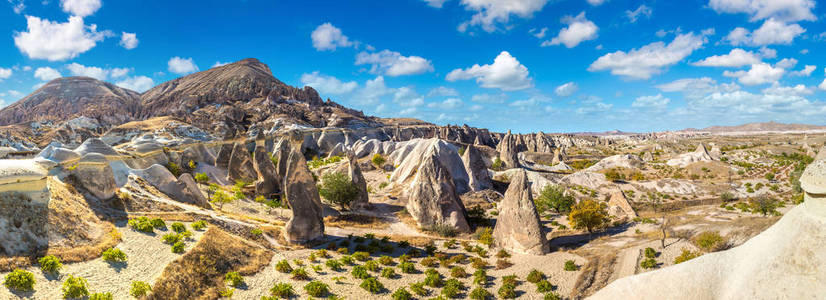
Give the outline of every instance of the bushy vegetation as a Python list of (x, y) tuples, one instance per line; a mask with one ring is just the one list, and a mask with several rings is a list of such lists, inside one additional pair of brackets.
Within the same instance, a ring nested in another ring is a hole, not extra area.
[(536, 283), (540, 281), (545, 279), (545, 274), (537, 269), (532, 269), (526, 278), (527, 281), (532, 283)]
[(606, 205), (590, 199), (585, 199), (574, 205), (568, 216), (571, 224), (574, 229), (586, 229), (590, 234), (594, 229), (602, 227), (610, 221), (606, 208)]
[(187, 230), (184, 224), (179, 222), (175, 222), (171, 224), (170, 227), (172, 230), (173, 231), (177, 233), (181, 233)]
[(403, 262), (398, 265), (399, 269), (404, 273), (410, 274), (415, 272), (415, 265), (412, 263), (414, 262)]
[(682, 251), (680, 255), (675, 258), (674, 263), (675, 264), (677, 264), (690, 260), (699, 256), (699, 253), (693, 252), (687, 249), (682, 249)]
[(209, 176), (205, 173), (198, 173), (196, 174), (195, 174), (194, 178), (197, 183), (205, 184), (208, 183), (209, 179)]
[(207, 227), (207, 222), (204, 220), (200, 220), (191, 224), (191, 227), (195, 230), (201, 231)]
[(365, 279), (369, 277), (371, 277), (364, 266), (357, 265), (356, 267), (355, 265), (351, 271), (351, 275), (356, 279)]
[(72, 275), (69, 275), (62, 285), (62, 295), (64, 299), (79, 298), (84, 297), (90, 295), (87, 287), (87, 280), (81, 277), (76, 277)]
[(375, 153), (371, 159), (371, 161), (377, 168), (381, 169), (384, 165), (386, 161), (386, 160), (381, 154)]
[(458, 232), (456, 228), (448, 224), (441, 223), (437, 223), (424, 228), (424, 230), (438, 234), (439, 236), (446, 237), (452, 237), (456, 236)]
[(402, 287), (398, 289), (390, 296), (394, 300), (408, 300), (413, 299), (413, 297), (411, 293), (407, 291), (407, 289), (403, 287)]
[(283, 299), (289, 298), (294, 295), (295, 295), (295, 292), (291, 284), (285, 283), (275, 283), (273, 287), (270, 290), (271, 295), (274, 297), (285, 298)]
[(153, 233), (155, 228), (148, 218), (144, 216), (136, 218), (129, 219), (128, 224), (133, 230), (146, 233)]
[(173, 162), (168, 162), (165, 166), (169, 172), (173, 174), (175, 177), (179, 177), (182, 173), (182, 171), (180, 167), (176, 164)]
[(102, 253), (102, 257), (106, 262), (113, 263), (119, 263), (126, 262), (127, 258), (126, 254), (121, 250), (117, 248), (109, 248)]
[(293, 269), (287, 260), (281, 260), (275, 265), (276, 270), (282, 273), (290, 273)]
[(52, 255), (46, 255), (48, 256), (41, 257), (38, 261), (40, 268), (42, 272), (52, 274), (56, 274), (62, 268), (62, 264), (59, 258)]
[(517, 294), (516, 293), (516, 286), (511, 284), (503, 284), (499, 289), (497, 292), (500, 298), (505, 299), (512, 299), (516, 298)]
[(372, 294), (377, 294), (382, 292), (385, 288), (382, 283), (375, 278), (373, 277), (369, 277), (364, 279), (363, 279), (359, 286), (360, 287), (365, 290), (371, 293)]
[(394, 263), (392, 257), (386, 255), (382, 255), (378, 260), (379, 263), (383, 265), (391, 265)]
[(492, 163), (491, 168), (492, 169), (496, 171), (501, 171), (505, 168), (504, 163), (499, 157), (496, 157)]
[(579, 266), (572, 260), (567, 260), (564, 265), (564, 270), (567, 271), (575, 271), (579, 270)]
[(425, 272), (426, 276), (424, 280), (424, 282), (427, 286), (437, 288), (442, 286), (443, 285), (443, 281), (441, 275), (436, 270), (431, 268), (432, 269), (427, 269)]
[(560, 186), (554, 185), (546, 185), (542, 190), (540, 194), (534, 201), (537, 209), (540, 214), (543, 214), (552, 208), (557, 213), (569, 212), (575, 201), (574, 196), (566, 194), (564, 189)]
[(19, 269), (15, 269), (10, 273), (5, 276), (4, 286), (11, 290), (24, 291), (32, 291), (35, 284), (35, 280), (34, 275), (30, 272), (23, 270)]
[[(342, 157), (338, 156), (334, 156), (327, 158), (323, 158), (315, 157), (311, 160), (307, 162), (308, 166), (313, 169), (316, 168), (333, 163), (334, 163), (338, 162), (342, 160)], [(277, 163), (273, 163), (276, 164), (277, 166)]]
[(424, 288), (425, 284), (424, 282), (418, 282), (410, 285), (410, 289), (414, 293), (419, 296), (423, 296), (428, 294), (428, 291)]
[(541, 293), (545, 293), (553, 291), (556, 288), (548, 281), (543, 279), (543, 280), (536, 282), (537, 292)]
[(473, 277), (473, 284), (483, 286), (487, 286), (488, 282), (487, 274), (485, 269), (479, 269), (474, 272)]
[(358, 193), (358, 189), (352, 181), (347, 175), (336, 172), (334, 173), (329, 173), (322, 176), (322, 184), (318, 186), (319, 195), (326, 200), (343, 208), (349, 209), (351, 203), (356, 197)]
[(315, 297), (321, 297), (329, 293), (329, 286), (326, 284), (320, 281), (312, 281), (310, 282), (304, 286), (304, 289), (310, 296)]
[(180, 241), (178, 241), (172, 245), (171, 250), (173, 253), (180, 254), (184, 252), (185, 250), (185, 246), (184, 242)]
[(136, 298), (138, 298), (142, 297), (146, 295), (151, 291), (151, 287), (148, 283), (141, 281), (134, 281), (131, 283), (130, 294), (130, 295)]
[(239, 273), (235, 271), (232, 271), (227, 273), (224, 277), (224, 281), (228, 283), (230, 286), (238, 288), (244, 285), (244, 278)]
[(716, 251), (721, 249), (725, 246), (725, 242), (723, 237), (716, 231), (707, 231), (699, 234), (694, 240), (694, 242), (697, 246), (705, 251), (710, 252)]
[(325, 265), (329, 268), (334, 271), (340, 271), (342, 268), (342, 263), (339, 261), (334, 259), (330, 259), (325, 262)]
[(650, 247), (646, 247), (644, 251), (644, 254), (646, 258), (652, 258), (652, 259), (657, 257), (659, 253), (657, 251)]
[(483, 288), (483, 287), (479, 286), (471, 291), (469, 295), (470, 299), (477, 300), (484, 300), (488, 299), (493, 298), (493, 296), (490, 292)]
[(451, 269), (451, 277), (458, 278), (464, 278), (468, 276), (468, 275), (465, 270), (465, 268), (460, 266), (456, 266)]
[(109, 292), (106, 292), (102, 293), (92, 293), (89, 297), (88, 299), (91, 300), (113, 300), (113, 295)]
[(493, 238), (493, 232), (492, 228), (488, 227), (481, 227), (476, 230), (475, 234), (478, 241), (480, 243), (489, 247), (493, 244), (494, 239)]
[(296, 268), (289, 274), (291, 274), (291, 278), (295, 280), (310, 280), (309, 274), (307, 272), (304, 268)]
[(657, 263), (655, 259), (651, 258), (648, 258), (641, 261), (640, 266), (645, 269), (651, 269), (656, 267), (657, 265)]
[(445, 282), (441, 295), (447, 298), (457, 298), (462, 290), (466, 287), (458, 280), (456, 279), (450, 279)]
[(392, 267), (386, 267), (382, 269), (381, 273), (381, 277), (385, 278), (392, 279), (396, 277), (395, 269)]

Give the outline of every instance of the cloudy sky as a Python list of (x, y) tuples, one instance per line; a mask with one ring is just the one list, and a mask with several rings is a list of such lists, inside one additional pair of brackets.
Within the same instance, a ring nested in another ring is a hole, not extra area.
[(15, 102), (48, 81), (61, 76), (86, 75), (141, 92), (170, 79), (252, 56), (269, 65), (276, 77), (290, 85), (315, 87), (324, 97), (381, 117), (413, 117), (440, 124), (466, 124), (498, 130), (559, 132), (619, 130), (640, 132), (768, 121), (826, 124), (826, 9), (813, 0), (661, 0), (639, 1), (607, 0), (518, 0), (268, 1), (0, 0), (0, 37), (0, 91), (1, 106)]

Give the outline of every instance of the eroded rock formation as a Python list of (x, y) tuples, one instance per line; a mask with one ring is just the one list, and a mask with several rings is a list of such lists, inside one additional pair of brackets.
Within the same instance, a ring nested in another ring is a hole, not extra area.
[(421, 227), (425, 228), (437, 225), (446, 225), (451, 226), (462, 232), (466, 232), (470, 230), (466, 217), (465, 208), (458, 195), (449, 172), (443, 166), (435, 155), (430, 155), (424, 157), (410, 186), (411, 190), (408, 197), (406, 208), (413, 218)]
[(549, 246), (535, 206), (528, 178), (524, 170), (519, 170), (512, 178), (504, 197), (499, 206), (499, 212), (493, 233), (494, 241), (498, 246), (514, 252), (537, 255), (541, 255), (549, 252)]
[(292, 215), (290, 219), (286, 224), (284, 228), (284, 235), (286, 240), (291, 243), (306, 243), (324, 236), (324, 226), (322, 216), (322, 205), (315, 182), (311, 173), (302, 154), (292, 149), (290, 152), (286, 161), (286, 170), (284, 178), (284, 183), (283, 194), (292, 211)]

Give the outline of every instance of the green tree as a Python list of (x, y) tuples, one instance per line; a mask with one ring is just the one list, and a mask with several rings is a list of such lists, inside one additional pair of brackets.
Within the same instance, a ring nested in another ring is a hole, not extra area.
[(379, 168), (382, 168), (386, 161), (384, 157), (380, 154), (379, 155), (378, 153), (374, 155), (371, 160), (374, 165)]
[(357, 196), (358, 190), (347, 175), (338, 172), (334, 173), (329, 173), (322, 176), (322, 183), (319, 187), (319, 194), (325, 199), (344, 208), (349, 208), (351, 203), (355, 198)]
[(556, 213), (565, 212), (569, 211), (572, 205), (574, 205), (575, 201), (574, 197), (570, 195), (566, 195), (564, 190), (561, 186), (553, 185), (546, 185), (542, 190), (539, 196), (534, 200), (539, 213), (543, 213), (550, 209), (554, 209)]
[(211, 201), (219, 206), (219, 210), (222, 209), (222, 208), (224, 204), (233, 202), (236, 199), (228, 195), (222, 190), (218, 190), (213, 193), (213, 194), (211, 198)]
[(597, 201), (589, 199), (585, 199), (573, 206), (571, 211), (568, 217), (571, 224), (574, 229), (585, 229), (591, 234), (595, 228), (601, 227), (610, 220), (605, 205), (597, 202)]

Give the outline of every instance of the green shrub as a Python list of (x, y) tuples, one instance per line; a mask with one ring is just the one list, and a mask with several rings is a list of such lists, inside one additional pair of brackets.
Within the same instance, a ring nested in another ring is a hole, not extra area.
[(291, 274), (291, 278), (295, 280), (310, 280), (310, 278), (307, 272), (304, 268), (296, 268), (289, 274)]
[(451, 277), (458, 278), (463, 278), (467, 277), (468, 274), (466, 273), (465, 268), (460, 266), (456, 266), (451, 269)]
[(207, 222), (204, 220), (200, 220), (191, 224), (191, 227), (195, 230), (201, 231), (207, 227)]
[(276, 270), (282, 273), (288, 273), (292, 272), (293, 269), (287, 260), (281, 260), (275, 265)]
[(62, 285), (62, 295), (64, 299), (77, 298), (88, 296), (89, 294), (87, 286), (87, 282), (84, 278), (80, 277), (76, 277), (71, 274)]
[(349, 249), (346, 247), (341, 247), (336, 250), (337, 253), (345, 255), (349, 253)]
[(197, 173), (194, 177), (194, 178), (197, 183), (206, 184), (209, 180), (209, 176), (205, 173)]
[(498, 157), (496, 157), (491, 166), (491, 169), (498, 171), (501, 171), (504, 167), (504, 162)]
[(681, 254), (677, 257), (675, 259), (673, 264), (677, 264), (690, 260), (699, 256), (699, 253), (693, 252), (687, 249), (682, 249), (682, 250)]
[(175, 222), (171, 224), (170, 227), (174, 232), (179, 233), (186, 231), (186, 228), (184, 224), (179, 222)]
[(184, 253), (185, 249), (185, 244), (181, 241), (179, 241), (172, 245), (171, 250), (174, 253), (179, 254)]
[(41, 271), (45, 273), (56, 274), (62, 268), (62, 264), (60, 260), (56, 257), (52, 255), (48, 255), (40, 258), (38, 261)]
[(654, 258), (658, 255), (657, 251), (650, 247), (647, 247), (644, 251), (645, 257), (648, 258)]
[(109, 248), (102, 253), (102, 258), (103, 256), (104, 261), (111, 263), (124, 262), (128, 259), (125, 253), (121, 250), (117, 248)]
[(541, 272), (536, 269), (532, 269), (526, 278), (527, 281), (533, 283), (537, 283), (542, 280), (545, 279), (545, 274)]
[(576, 202), (573, 195), (565, 193), (565, 189), (557, 185), (546, 185), (542, 190), (539, 196), (533, 200), (540, 215), (544, 215), (544, 213), (552, 209), (557, 213), (564, 213), (569, 211)]
[(370, 260), (372, 261), (367, 261), (364, 265), (364, 267), (368, 270), (372, 272), (377, 272), (379, 269), (379, 264), (375, 261)]
[(411, 291), (419, 296), (423, 296), (428, 294), (428, 291), (424, 288), (425, 284), (424, 282), (420, 282), (416, 283), (412, 283), (410, 286)]
[(408, 274), (416, 272), (414, 264), (411, 262), (402, 262), (404, 263), (400, 263), (398, 267), (403, 273), (407, 273)]
[(565, 262), (564, 269), (566, 271), (575, 271), (579, 270), (579, 266), (572, 260), (568, 260)]
[(511, 285), (515, 286), (519, 285), (518, 277), (515, 275), (506, 275), (508, 276), (503, 276), (502, 279), (503, 285)]
[(391, 279), (396, 277), (396, 275), (395, 271), (393, 267), (386, 267), (382, 269), (381, 273), (381, 277)]
[(482, 286), (486, 286), (488, 284), (488, 280), (486, 270), (482, 269), (478, 269), (474, 272), (473, 277), (474, 275), (473, 284), (474, 284)]
[(178, 177), (181, 175), (182, 171), (180, 167), (176, 164), (172, 162), (168, 162), (165, 166), (169, 171), (171, 173), (176, 177)]
[(230, 286), (238, 288), (244, 285), (244, 278), (239, 273), (235, 271), (232, 271), (225, 274), (224, 281), (228, 283)]
[(463, 284), (459, 280), (455, 279), (450, 279), (445, 282), (444, 287), (442, 290), (442, 295), (448, 298), (456, 298), (458, 297), (461, 290), (465, 288)]
[(150, 220), (151, 225), (156, 229), (164, 229), (166, 228), (166, 224), (165, 223), (162, 219), (158, 218), (155, 218)]
[(329, 293), (329, 286), (326, 284), (320, 281), (311, 281), (311, 282), (307, 284), (304, 286), (304, 290), (311, 296), (316, 297), (321, 297), (328, 293)]
[(488, 265), (487, 261), (481, 258), (475, 257), (471, 259), (473, 260), (472, 261), (471, 266), (476, 269), (483, 269), (487, 267)]
[(655, 259), (651, 258), (648, 258), (641, 261), (640, 266), (645, 269), (651, 269), (656, 267), (657, 265), (657, 263)]
[(360, 251), (359, 252), (355, 252), (352, 256), (357, 260), (362, 261), (366, 261), (370, 258), (370, 254), (368, 252), (364, 252)]
[(20, 291), (32, 291), (35, 284), (35, 280), (34, 275), (30, 272), (23, 270), (19, 269), (15, 269), (10, 273), (6, 275), (5, 279), (4, 284), (8, 289)]
[(384, 157), (380, 154), (376, 153), (371, 159), (371, 161), (374, 165), (380, 169), (382, 168), (386, 161)]
[(366, 268), (364, 266), (356, 265), (358, 266), (354, 266), (351, 272), (351, 274), (354, 278), (359, 279), (367, 279), (365, 278), (371, 277), (367, 272)]
[(373, 277), (369, 277), (364, 279), (363, 280), (359, 286), (363, 289), (373, 294), (377, 294), (383, 291), (385, 289), (384, 288), (383, 284)]
[(516, 296), (515, 285), (505, 284), (504, 284), (499, 288), (498, 293), (499, 297), (503, 299), (512, 299), (516, 298)]
[(358, 189), (350, 178), (344, 174), (336, 172), (337, 173), (329, 173), (322, 176), (322, 183), (318, 188), (319, 195), (326, 200), (343, 208), (350, 208), (350, 203), (355, 199), (358, 194)]
[(154, 231), (154, 227), (148, 218), (144, 216), (145, 217), (141, 217), (130, 219), (128, 222), (128, 224), (133, 230), (145, 233), (153, 233)]
[(502, 249), (501, 249), (497, 252), (496, 257), (499, 258), (507, 258), (511, 256), (506, 250)]
[(113, 295), (109, 292), (106, 292), (102, 293), (92, 293), (89, 297), (88, 299), (91, 300), (113, 300)]
[(563, 298), (554, 292), (549, 292), (544, 295), (543, 300), (560, 300)]
[(482, 228), (478, 228), (475, 234), (477, 239), (480, 243), (489, 247), (493, 244), (493, 237), (492, 233), (493, 233), (492, 229), (489, 227), (480, 227)]
[(549, 282), (546, 280), (543, 280), (536, 282), (537, 290), (537, 292), (542, 293), (550, 292), (554, 290), (554, 286)]
[(426, 276), (424, 281), (426, 285), (432, 287), (437, 288), (442, 286), (444, 282), (443, 281), (441, 275), (434, 269), (427, 269), (425, 272)]
[(421, 259), (419, 263), (421, 266), (426, 267), (434, 267), (438, 264), (437, 260), (433, 257), (426, 257), (422, 259)]
[(695, 239), (694, 243), (700, 248), (708, 252), (710, 252), (718, 250), (724, 246), (724, 240), (722, 236), (718, 232), (714, 231), (708, 231), (700, 233)]
[(413, 297), (411, 293), (406, 290), (406, 288), (402, 287), (398, 289), (390, 296), (394, 300), (409, 300), (413, 299)]
[(453, 237), (457, 235), (458, 231), (454, 226), (447, 224), (442, 223), (439, 223), (423, 228), (427, 231), (433, 232), (443, 237)]
[(393, 263), (393, 258), (389, 256), (385, 255), (382, 255), (378, 260), (380, 264), (385, 265), (392, 265)]
[(167, 244), (174, 244), (181, 241), (182, 237), (178, 234), (172, 233), (168, 233), (162, 236), (162, 241)]
[(232, 297), (234, 294), (235, 289), (233, 288), (225, 288), (227, 289), (219, 290), (219, 296), (223, 298), (232, 298)]
[(283, 299), (289, 298), (294, 295), (295, 295), (295, 292), (291, 284), (285, 283), (276, 283), (270, 290), (271, 295), (274, 297), (285, 298)]
[(340, 271), (342, 267), (343, 264), (339, 261), (334, 259), (328, 259), (325, 263), (325, 265), (334, 271)]
[(139, 298), (145, 296), (148, 292), (152, 290), (151, 286), (147, 283), (142, 281), (134, 281), (131, 283), (130, 294), (130, 295), (136, 298)]
[(493, 295), (485, 289), (484, 288), (480, 286), (472, 290), (469, 295), (470, 299), (477, 300), (484, 300), (488, 299), (493, 298)]

